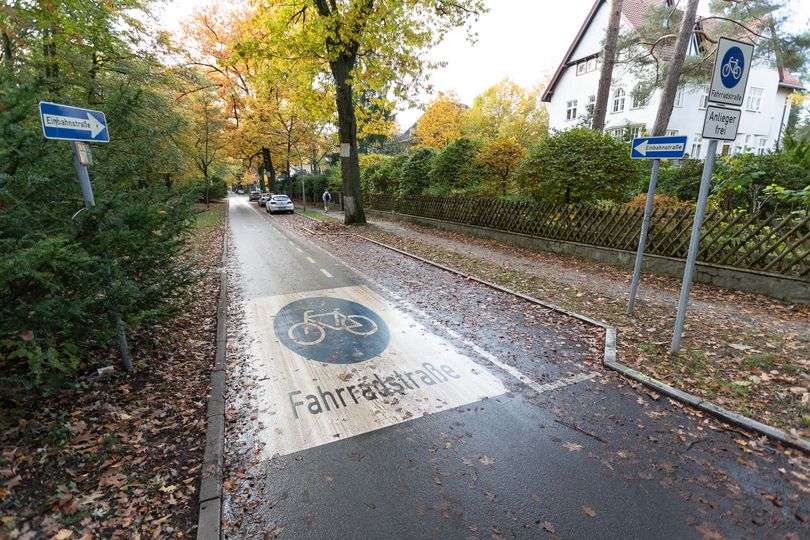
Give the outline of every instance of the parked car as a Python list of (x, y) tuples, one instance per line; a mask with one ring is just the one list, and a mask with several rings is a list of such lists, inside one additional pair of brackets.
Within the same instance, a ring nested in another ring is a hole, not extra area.
[(259, 206), (264, 207), (266, 207), (266, 202), (274, 195), (271, 193), (263, 193), (260, 198), (258, 202)]
[(265, 206), (267, 212), (271, 214), (277, 212), (285, 212), (294, 213), (294, 202), (286, 195), (273, 195), (267, 202)]
[(236, 193), (240, 195), (244, 194), (244, 190), (242, 189), (238, 189)]
[(257, 190), (255, 191), (251, 191), (249, 197), (249, 201), (258, 201), (261, 197), (261, 192)]

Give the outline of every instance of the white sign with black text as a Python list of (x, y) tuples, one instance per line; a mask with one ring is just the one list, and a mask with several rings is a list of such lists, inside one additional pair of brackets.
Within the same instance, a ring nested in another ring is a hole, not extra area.
[(737, 109), (731, 109), (709, 105), (707, 108), (702, 133), (702, 137), (706, 139), (714, 139), (727, 141), (731, 141), (736, 138), (739, 127), (741, 116), (741, 111)]

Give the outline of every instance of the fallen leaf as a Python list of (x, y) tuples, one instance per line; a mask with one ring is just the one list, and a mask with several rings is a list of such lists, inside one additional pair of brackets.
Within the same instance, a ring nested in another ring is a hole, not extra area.
[(590, 517), (595, 517), (597, 514), (591, 507), (587, 506), (582, 506), (581, 509), (584, 513)]
[(576, 452), (581, 451), (584, 447), (581, 445), (568, 441), (563, 444), (563, 446), (567, 449), (572, 452)]

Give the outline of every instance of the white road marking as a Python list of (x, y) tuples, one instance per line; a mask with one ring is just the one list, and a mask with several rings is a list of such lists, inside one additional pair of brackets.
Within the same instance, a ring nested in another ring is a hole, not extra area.
[(311, 263), (315, 264), (316, 261), (314, 260), (310, 257), (306, 257), (307, 260)]
[(322, 268), (320, 270), (326, 277), (331, 278), (334, 276), (331, 274), (326, 270)]
[[(583, 372), (568, 378), (563, 378), (547, 383), (540, 383), (528, 377), (514, 367), (499, 360), (496, 356), (470, 341), (465, 339), (457, 332), (443, 323), (435, 319), (400, 296), (389, 289), (378, 284), (381, 289), (388, 295), (398, 301), (405, 307), (437, 326), (441, 326), (450, 336), (462, 342), (491, 363), (505, 371), (537, 392), (542, 393), (592, 379), (600, 375), (599, 371)], [(372, 282), (366, 275), (362, 276)]]
[(300, 253), (303, 253), (303, 250), (297, 247), (296, 246), (296, 250)]
[[(329, 443), (504, 394), (507, 390), (500, 378), (467, 356), (451, 343), (366, 287), (354, 286), (250, 299), (246, 306), (247, 331), (258, 339), (250, 345), (251, 361), (265, 376), (260, 378), (263, 391), (258, 399), (257, 422), (260, 440), (265, 443), (261, 456), (266, 459)], [(344, 363), (349, 355), (345, 351), (328, 362), (311, 360), (285, 343), (285, 337), (307, 339), (307, 334), (295, 334), (294, 328), (303, 323), (288, 324), (297, 320), (309, 321), (311, 338), (321, 332), (329, 339), (351, 339), (357, 349), (350, 355), (359, 359), (364, 352), (374, 354), (367, 339), (385, 339), (385, 349), (366, 360)], [(279, 314), (293, 303), (319, 297), (354, 302), (369, 310), (368, 315), (379, 317), (381, 332), (367, 335), (348, 332), (359, 319), (357, 314), (334, 312), (325, 313), (311, 312)], [(342, 316), (343, 325), (334, 324)]]

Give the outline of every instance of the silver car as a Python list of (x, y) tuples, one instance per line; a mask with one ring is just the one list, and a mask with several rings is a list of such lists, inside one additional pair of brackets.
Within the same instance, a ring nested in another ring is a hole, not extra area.
[(266, 202), (274, 195), (271, 193), (263, 193), (260, 198), (258, 202), (259, 206), (264, 207), (266, 207)]
[(286, 195), (273, 195), (265, 204), (266, 211), (271, 214), (277, 212), (285, 212), (294, 213), (294, 205), (292, 200)]

